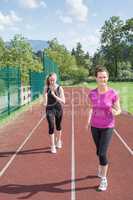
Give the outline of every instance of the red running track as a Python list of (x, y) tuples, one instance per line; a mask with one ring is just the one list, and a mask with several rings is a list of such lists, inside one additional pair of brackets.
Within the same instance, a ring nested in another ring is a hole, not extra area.
[[(98, 162), (95, 154), (95, 150), (90, 131), (86, 128), (87, 116), (87, 90), (82, 88), (69, 88), (65, 90), (67, 102), (64, 108), (63, 131), (63, 149), (59, 150), (57, 154), (51, 154), (49, 147), (49, 140), (47, 132), (47, 124), (45, 119), (32, 131), (41, 117), (41, 105), (36, 105), (27, 112), (23, 113), (20, 117), (9, 124), (6, 127), (0, 128), (0, 143), (1, 147), (0, 154), (0, 200), (14, 200), (18, 199), (39, 200), (87, 200), (91, 199), (100, 200), (133, 200), (133, 175), (132, 171), (133, 167), (133, 157), (126, 148), (117, 136), (114, 134), (110, 147), (109, 152), (110, 167), (108, 176), (109, 184), (108, 190), (105, 192), (97, 192), (96, 188), (99, 184), (99, 180), (96, 176), (96, 166)], [(117, 131), (132, 150), (133, 144), (133, 139), (131, 130), (133, 130), (133, 117), (120, 115), (117, 120), (117, 124), (116, 127)], [(25, 140), (30, 133), (30, 137), (25, 141)], [(12, 161), (7, 165), (8, 161)], [(21, 147), (24, 140), (25, 142)], [(14, 153), (18, 150), (17, 154)], [(6, 171), (2, 171), (3, 168)]]

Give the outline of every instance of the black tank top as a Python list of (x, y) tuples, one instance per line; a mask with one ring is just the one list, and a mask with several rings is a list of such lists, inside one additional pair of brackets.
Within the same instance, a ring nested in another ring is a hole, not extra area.
[[(47, 108), (60, 108), (61, 107), (61, 103), (58, 101), (56, 99), (51, 93), (51, 90), (48, 86), (47, 91), (47, 98), (48, 96), (47, 104)], [(60, 86), (58, 86), (55, 91), (56, 96), (60, 97)]]

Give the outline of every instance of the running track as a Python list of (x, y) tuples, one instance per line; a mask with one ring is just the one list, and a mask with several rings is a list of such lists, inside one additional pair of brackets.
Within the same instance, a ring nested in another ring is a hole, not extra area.
[(49, 140), (47, 132), (47, 124), (45, 119), (42, 120), (41, 109), (41, 105), (39, 104), (32, 107), (26, 112), (20, 115), (19, 118), (14, 120), (5, 127), (0, 127), (0, 200), (14, 200), (18, 199), (39, 200), (87, 200), (91, 199), (98, 200), (133, 200), (133, 139), (132, 135), (133, 125), (133, 117), (128, 115), (122, 115), (117, 118), (116, 129), (110, 146), (109, 153), (110, 167), (108, 176), (109, 186), (107, 192), (97, 192), (96, 189), (100, 180), (96, 176), (96, 169), (97, 160), (95, 154), (95, 149), (90, 132), (86, 126), (87, 122), (87, 89), (81, 88), (69, 88), (65, 89), (66, 103), (64, 108), (63, 131), (63, 149), (59, 150), (57, 154), (51, 154), (49, 147)]

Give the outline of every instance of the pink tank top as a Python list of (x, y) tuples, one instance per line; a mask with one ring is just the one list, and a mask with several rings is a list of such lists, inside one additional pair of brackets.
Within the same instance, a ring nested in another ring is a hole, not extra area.
[(113, 128), (115, 124), (114, 117), (111, 111), (113, 104), (117, 101), (118, 97), (118, 95), (116, 91), (110, 87), (108, 91), (102, 94), (99, 93), (97, 88), (89, 91), (89, 97), (91, 101), (93, 109), (91, 119), (91, 126), (98, 128)]

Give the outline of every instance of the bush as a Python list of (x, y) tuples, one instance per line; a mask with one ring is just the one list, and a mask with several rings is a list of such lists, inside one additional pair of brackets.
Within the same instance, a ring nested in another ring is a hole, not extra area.
[(78, 68), (77, 69), (73, 69), (70, 74), (71, 79), (72, 79), (74, 84), (84, 81), (86, 81), (88, 78), (88, 70), (83, 68), (79, 68), (81, 69)]
[(128, 70), (119, 70), (118, 79), (121, 80), (129, 80), (133, 79), (133, 72)]

